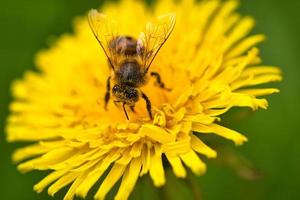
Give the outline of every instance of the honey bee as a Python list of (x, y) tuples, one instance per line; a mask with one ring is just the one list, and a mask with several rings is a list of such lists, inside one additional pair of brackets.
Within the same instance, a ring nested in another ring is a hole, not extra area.
[[(88, 13), (88, 21), (91, 29), (95, 37), (98, 41), (104, 52), (108, 60), (109, 66), (113, 73), (108, 78), (106, 84), (106, 91), (104, 99), (106, 109), (112, 92), (115, 104), (121, 103), (127, 120), (129, 119), (125, 106), (129, 106), (133, 113), (135, 104), (141, 96), (145, 101), (148, 114), (151, 120), (153, 118), (150, 100), (145, 93), (141, 91), (140, 87), (144, 86), (147, 82), (149, 74), (148, 73), (150, 67), (154, 59), (163, 45), (164, 45), (174, 28), (176, 19), (175, 14), (166, 14), (159, 17), (155, 23), (151, 22), (147, 23), (145, 30), (137, 39), (130, 36), (119, 34), (118, 31), (119, 26), (117, 22), (104, 14), (100, 13), (97, 10), (93, 9)], [(161, 79), (160, 75), (156, 72), (150, 72), (150, 76), (154, 77), (158, 86), (163, 89), (167, 89)], [(111, 90), (111, 81), (113, 81), (114, 85)]]

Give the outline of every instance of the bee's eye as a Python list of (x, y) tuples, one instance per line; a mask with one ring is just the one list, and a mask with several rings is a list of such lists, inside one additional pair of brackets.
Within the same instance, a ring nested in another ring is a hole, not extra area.
[(113, 92), (117, 92), (121, 90), (120, 89), (118, 85), (115, 85), (112, 89)]

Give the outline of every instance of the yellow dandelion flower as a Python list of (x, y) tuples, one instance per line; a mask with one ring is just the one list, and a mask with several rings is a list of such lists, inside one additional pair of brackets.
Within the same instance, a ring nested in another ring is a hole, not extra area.
[(38, 71), (27, 71), (23, 79), (15, 81), (13, 85), (14, 102), (10, 106), (11, 112), (7, 127), (7, 138), (9, 142), (21, 141), (32, 142), (28, 146), (18, 149), (13, 155), (13, 160), (20, 163), (17, 168), (24, 173), (33, 170), (51, 170), (50, 174), (34, 186), (34, 191), (41, 192), (47, 187), (49, 195), (53, 195), (62, 188), (71, 184), (64, 199), (72, 199), (76, 196), (84, 197), (99, 179), (103, 179), (94, 197), (96, 199), (105, 199), (106, 195), (117, 182), (121, 183), (114, 199), (128, 199), (139, 177), (149, 174), (155, 186), (162, 186), (166, 183), (162, 156), (165, 155), (175, 175), (181, 178), (186, 177), (186, 167), (199, 176), (206, 171), (206, 164), (201, 160), (200, 155), (215, 159), (217, 153), (203, 142), (197, 135), (204, 134), (214, 134), (233, 141), (237, 146), (248, 140), (242, 134), (218, 124), (222, 114), (234, 107), (249, 107), (255, 110), (259, 108), (267, 109), (267, 100), (260, 97), (278, 92), (275, 88), (251, 88), (255, 85), (281, 80), (280, 70), (276, 67), (261, 65), (258, 49), (253, 46), (264, 40), (263, 34), (247, 36), (254, 25), (254, 20), (250, 17), (243, 17), (236, 13), (237, 1), (230, 1), (222, 3), (218, 1), (207, 1), (195, 2), (188, 0), (177, 2), (170, 0), (158, 1), (151, 10), (141, 2), (125, 1), (107, 5), (100, 10), (107, 15), (116, 17), (122, 26), (122, 33), (136, 38), (148, 22), (165, 13), (176, 13), (176, 24), (173, 32), (151, 65), (151, 70), (158, 72), (166, 86), (172, 89), (171, 91), (164, 90), (155, 85), (155, 79), (151, 79), (142, 89), (149, 98), (152, 105), (153, 121), (149, 118), (144, 101), (138, 101), (134, 112), (128, 111), (131, 120), (126, 120), (122, 109), (110, 102), (106, 111), (103, 99), (106, 89), (106, 79), (110, 75), (107, 59), (92, 34), (86, 17), (77, 20), (75, 24), (75, 33), (64, 35), (49, 49), (39, 52), (36, 61)]

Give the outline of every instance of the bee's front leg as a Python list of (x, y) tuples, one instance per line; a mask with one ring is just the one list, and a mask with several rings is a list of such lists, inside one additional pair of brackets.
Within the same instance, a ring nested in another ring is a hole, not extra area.
[(164, 83), (162, 82), (160, 74), (157, 72), (151, 72), (150, 75), (154, 77), (156, 80), (156, 82), (160, 88), (170, 91), (172, 90), (170, 88), (166, 88)]
[(107, 105), (110, 99), (110, 87), (111, 89), (110, 82), (111, 76), (109, 76), (106, 83), (106, 91), (104, 101), (105, 101), (105, 105), (104, 106), (105, 110), (107, 110)]
[(146, 103), (146, 107), (151, 120), (153, 119), (151, 107), (151, 103), (148, 97), (142, 92), (141, 93), (142, 97), (145, 101)]

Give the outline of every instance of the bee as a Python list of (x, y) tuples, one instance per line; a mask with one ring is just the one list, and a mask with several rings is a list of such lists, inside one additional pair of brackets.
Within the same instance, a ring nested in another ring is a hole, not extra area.
[[(134, 113), (134, 107), (137, 101), (141, 98), (143, 98), (146, 104), (146, 108), (150, 119), (153, 119), (150, 100), (147, 96), (140, 88), (147, 83), (149, 75), (154, 77), (158, 86), (163, 89), (167, 89), (161, 79), (160, 75), (156, 72), (152, 72), (148, 73), (150, 67), (154, 59), (169, 37), (174, 28), (176, 19), (175, 14), (166, 14), (159, 17), (155, 23), (151, 22), (147, 23), (144, 32), (141, 32), (140, 36), (136, 38), (126, 35), (119, 34), (118, 31), (119, 26), (117, 22), (106, 15), (93, 9), (88, 12), (88, 22), (93, 33), (107, 57), (109, 66), (113, 73), (107, 78), (106, 87), (106, 92), (104, 98), (105, 105), (104, 106), (106, 110), (112, 92), (115, 104), (121, 103), (127, 120), (129, 119), (125, 106), (129, 106)], [(111, 89), (111, 81), (115, 82), (114, 85)]]

